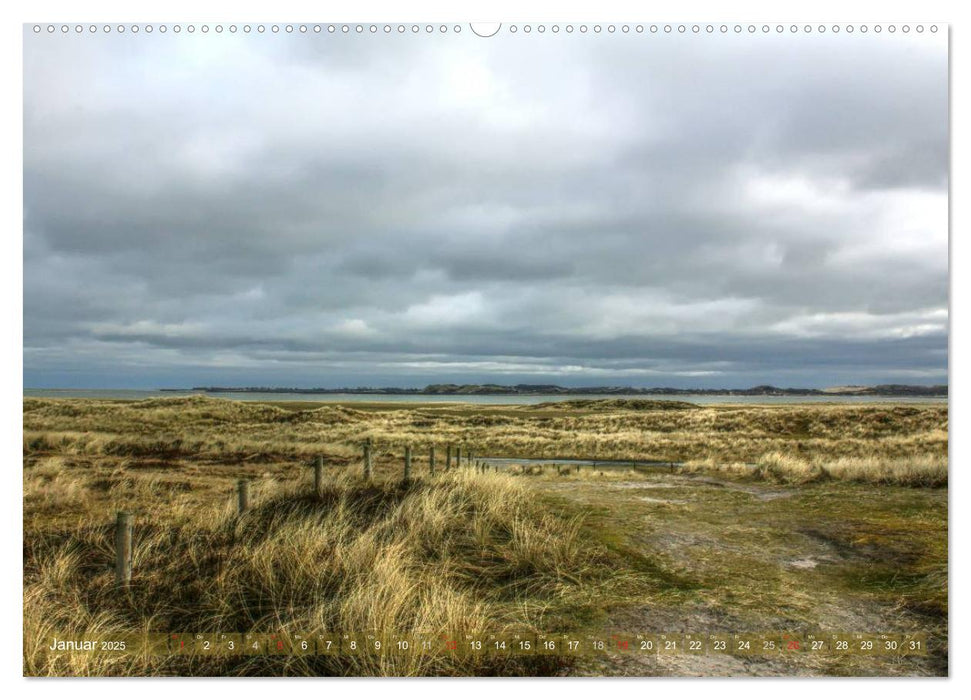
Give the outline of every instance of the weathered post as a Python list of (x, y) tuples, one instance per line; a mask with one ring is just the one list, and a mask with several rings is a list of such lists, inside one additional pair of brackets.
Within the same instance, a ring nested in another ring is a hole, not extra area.
[(404, 466), (404, 473), (403, 480), (407, 482), (410, 478), (411, 470), (411, 447), (406, 445), (405, 449)]
[(467, 456), (468, 464), (470, 468), (474, 466), (474, 458), (473, 453), (471, 450), (467, 450)]
[(461, 447), (457, 446), (455, 451), (456, 457), (456, 467), (460, 469), (462, 465), (461, 459)]
[(315, 494), (319, 495), (322, 489), (323, 473), (323, 456), (318, 455), (316, 458), (314, 468), (314, 490)]
[(249, 508), (249, 481), (240, 478), (237, 483), (237, 492), (238, 514), (241, 515)]
[(117, 512), (115, 538), (116, 560), (115, 564), (117, 585), (126, 587), (130, 583), (132, 572), (132, 518), (130, 514), (125, 512)]
[(365, 479), (370, 480), (372, 477), (372, 466), (371, 441), (369, 437), (365, 442), (363, 447), (364, 475)]
[(451, 469), (452, 457), (452, 445), (448, 444), (446, 448), (446, 457), (445, 470), (447, 471)]
[(430, 475), (434, 475), (435, 471), (435, 447), (431, 445), (429, 453), (429, 469)]

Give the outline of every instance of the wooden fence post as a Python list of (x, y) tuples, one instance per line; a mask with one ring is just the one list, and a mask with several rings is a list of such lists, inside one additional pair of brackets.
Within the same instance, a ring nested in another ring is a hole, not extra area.
[(461, 460), (461, 447), (457, 446), (455, 450), (456, 460), (456, 468), (460, 469), (462, 465)]
[(370, 438), (365, 441), (363, 449), (364, 473), (365, 479), (370, 480), (372, 477), (372, 466), (371, 443)]
[(117, 512), (115, 538), (116, 560), (115, 564), (117, 585), (126, 587), (130, 583), (132, 572), (132, 558), (133, 554), (132, 541), (132, 518), (130, 514), (125, 512)]
[(467, 450), (467, 459), (469, 467), (471, 468), (474, 466), (473, 457), (473, 453), (471, 450)]
[(237, 481), (237, 492), (238, 514), (241, 515), (249, 508), (249, 482), (243, 478)]
[(411, 470), (411, 449), (410, 445), (405, 447), (404, 468), (404, 475), (403, 480), (407, 482), (410, 478)]
[(316, 458), (314, 468), (314, 488), (315, 494), (319, 495), (322, 489), (323, 473), (323, 457), (318, 455)]
[(434, 475), (435, 471), (435, 447), (431, 445), (429, 455), (429, 465), (430, 475)]
[(445, 470), (447, 471), (451, 469), (452, 457), (452, 445), (448, 444), (446, 447), (446, 457)]

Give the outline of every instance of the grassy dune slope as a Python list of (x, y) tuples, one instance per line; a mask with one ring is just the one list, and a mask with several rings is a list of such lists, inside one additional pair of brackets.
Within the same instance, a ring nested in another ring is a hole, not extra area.
[[(393, 480), (369, 484), (356, 477), (333, 478), (318, 497), (304, 483), (264, 487), (256, 507), (238, 519), (229, 506), (206, 517), (161, 500), (138, 510), (133, 584), (127, 595), (118, 595), (112, 583), (110, 526), (86, 523), (71, 529), (32, 534), (25, 545), (25, 640), (25, 672), (30, 675), (173, 674), (273, 674), (282, 671), (279, 657), (179, 658), (145, 657), (119, 661), (95, 655), (52, 655), (45, 646), (53, 635), (70, 638), (112, 631), (151, 630), (290, 632), (313, 634), (332, 630), (443, 633), (466, 631), (550, 630), (571, 620), (587, 602), (624, 582), (624, 567), (603, 548), (581, 537), (578, 520), (564, 519), (538, 505), (522, 482), (505, 475), (476, 476), (467, 470), (407, 484)], [(489, 657), (456, 660), (419, 654), (350, 657), (294, 657), (282, 663), (283, 673), (321, 675), (444, 675), (554, 672), (564, 661), (553, 657), (503, 661)]]
[[(760, 673), (921, 674), (946, 672), (947, 598), (947, 407), (934, 405), (660, 407), (616, 401), (560, 407), (268, 405), (194, 397), (145, 401), (24, 400), (24, 669), (30, 675), (272, 674), (417, 675), (608, 673), (707, 675)], [(450, 659), (435, 655), (339, 657), (116, 657), (51, 654), (45, 647), (52, 635), (138, 631), (432, 631), (710, 630), (755, 632), (783, 628), (799, 630), (928, 632), (938, 641), (930, 661), (850, 659), (837, 662), (718, 659), (711, 657), (646, 661), (607, 657), (602, 666), (553, 656)], [(515, 470), (505, 473), (441, 472), (448, 443), (486, 455), (686, 460), (672, 472)], [(119, 597), (112, 586), (112, 521), (120, 509), (135, 515), (134, 580), (129, 594)], [(238, 478), (253, 478), (252, 510), (239, 519), (234, 513), (233, 488)], [(325, 459), (325, 489), (318, 497), (311, 494), (309, 465), (318, 454)], [(374, 442), (375, 478), (370, 485), (362, 480), (360, 443)], [(401, 484), (403, 446), (414, 448), (413, 483)], [(427, 447), (437, 447), (438, 474), (428, 476)]]

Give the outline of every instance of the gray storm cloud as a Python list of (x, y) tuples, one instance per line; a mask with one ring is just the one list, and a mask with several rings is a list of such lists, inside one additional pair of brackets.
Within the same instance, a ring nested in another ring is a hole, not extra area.
[(577, 385), (724, 386), (946, 381), (948, 312), (948, 120), (947, 39), (942, 36), (647, 36), (445, 36), (42, 35), (24, 34), (24, 379), (26, 386), (183, 386), (196, 383), (325, 386), (538, 380)]

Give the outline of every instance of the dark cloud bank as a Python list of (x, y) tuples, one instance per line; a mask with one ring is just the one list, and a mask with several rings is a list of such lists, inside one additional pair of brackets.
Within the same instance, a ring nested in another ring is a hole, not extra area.
[(503, 36), (487, 40), (460, 36), (53, 36), (25, 34), (24, 108), (24, 382), (27, 387), (146, 387), (215, 384), (331, 386), (475, 382), (702, 387), (863, 383), (946, 383), (948, 366), (947, 45), (943, 36)]

